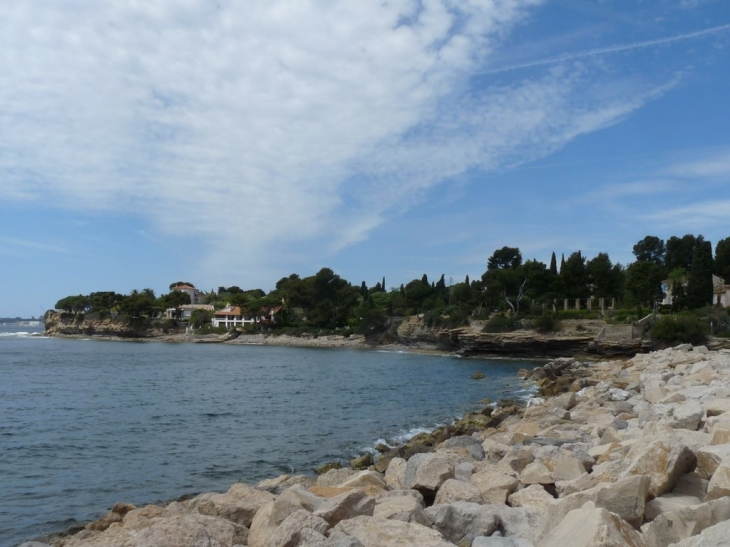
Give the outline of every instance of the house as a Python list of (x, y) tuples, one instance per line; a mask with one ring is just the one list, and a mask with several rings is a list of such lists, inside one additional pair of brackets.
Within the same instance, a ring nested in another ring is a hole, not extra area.
[(723, 278), (713, 275), (713, 304), (723, 307), (730, 307), (730, 285), (726, 284)]
[(202, 304), (203, 297), (201, 293), (194, 286), (190, 285), (179, 285), (172, 288), (173, 291), (178, 291), (187, 293), (190, 297), (190, 304), (194, 305), (198, 304)]
[[(723, 307), (730, 307), (730, 285), (725, 284), (724, 279), (713, 274), (712, 276), (713, 288), (713, 304), (722, 306)], [(661, 288), (665, 295), (662, 301), (662, 305), (672, 305), (672, 290), (673, 280), (668, 279), (663, 281), (662, 280)], [(682, 278), (681, 284), (686, 287), (689, 278)]]
[(250, 324), (254, 322), (254, 318), (245, 318), (242, 314), (240, 307), (229, 305), (215, 312), (212, 321), (213, 327), (224, 327), (229, 329)]
[(184, 321), (189, 321), (192, 315), (195, 310), (203, 310), (213, 312), (214, 310), (213, 305), (201, 304), (188, 304), (182, 305), (176, 310), (175, 308), (170, 308), (166, 309), (165, 314), (166, 318), (176, 319)]
[(261, 315), (252, 317), (244, 316), (239, 306), (233, 306), (229, 304), (224, 308), (215, 312), (212, 321), (213, 327), (218, 327), (233, 328), (256, 323), (272, 324), (276, 323), (275, 315), (281, 311), (282, 306), (278, 306), (270, 309), (261, 308)]

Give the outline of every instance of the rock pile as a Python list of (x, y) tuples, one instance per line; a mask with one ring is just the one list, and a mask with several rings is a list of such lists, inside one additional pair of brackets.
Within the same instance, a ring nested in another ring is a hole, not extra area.
[(318, 477), (284, 476), (259, 483), (255, 488), (236, 483), (226, 494), (204, 494), (183, 502), (137, 509), (122, 503), (78, 534), (53, 540), (55, 547), (231, 547), (237, 545), (255, 547), (519, 547), (706, 547), (730, 544), (730, 351), (709, 352), (703, 347), (683, 346), (636, 356), (629, 360), (597, 363), (588, 367), (569, 361), (557, 361), (531, 375), (537, 380), (571, 377), (570, 383), (561, 380), (557, 396), (531, 400), (526, 408), (514, 408), (497, 421), (489, 417), (484, 429), (443, 441), (431, 450), (412, 453), (406, 458), (389, 453), (386, 464), (357, 472), (350, 468), (332, 469)]

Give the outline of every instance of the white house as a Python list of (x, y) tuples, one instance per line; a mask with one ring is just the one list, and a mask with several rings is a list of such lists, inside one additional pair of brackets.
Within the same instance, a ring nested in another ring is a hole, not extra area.
[(193, 312), (196, 310), (214, 311), (213, 305), (199, 304), (186, 304), (179, 307), (180, 316), (178, 318), (176, 315), (176, 308), (170, 308), (166, 309), (165, 314), (166, 318), (176, 318), (185, 321), (189, 321), (191, 317)]
[(260, 316), (252, 317), (247, 317), (243, 315), (241, 309), (237, 306), (227, 305), (226, 307), (215, 312), (212, 321), (213, 327), (217, 327), (222, 326), (229, 329), (249, 324), (260, 323), (270, 324), (276, 322), (275, 317), (281, 310), (283, 306), (277, 306), (268, 310), (262, 308)]
[(194, 286), (190, 285), (180, 285), (172, 288), (172, 290), (177, 291), (183, 292), (187, 293), (190, 297), (190, 303), (193, 305), (198, 304), (202, 304), (202, 294)]
[[(730, 285), (725, 284), (724, 279), (713, 274), (712, 276), (713, 286), (713, 304), (722, 306), (723, 307), (730, 307)], [(662, 304), (665, 305), (672, 305), (672, 289), (673, 281), (669, 279), (666, 280), (662, 281), (661, 288), (665, 295)], [(682, 278), (682, 285), (686, 287), (689, 278)]]

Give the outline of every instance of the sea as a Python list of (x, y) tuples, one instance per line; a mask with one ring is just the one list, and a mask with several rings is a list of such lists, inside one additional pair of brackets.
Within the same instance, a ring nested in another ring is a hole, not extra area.
[[(255, 483), (263, 479), (291, 473), (313, 474), (313, 469), (327, 462), (344, 461), (373, 450), (377, 443), (400, 444), (416, 434), (449, 423), (468, 412), (482, 408), (485, 399), (530, 397), (532, 388), (517, 378), (518, 369), (537, 366), (540, 362), (521, 359), (465, 359), (449, 356), (368, 350), (299, 348), (264, 346), (56, 339), (41, 336), (42, 328), (0, 327), (0, 547), (14, 547), (23, 542), (99, 518), (116, 502), (157, 503), (200, 492), (225, 491), (235, 482)], [(482, 380), (470, 379), (475, 371), (487, 376)]]

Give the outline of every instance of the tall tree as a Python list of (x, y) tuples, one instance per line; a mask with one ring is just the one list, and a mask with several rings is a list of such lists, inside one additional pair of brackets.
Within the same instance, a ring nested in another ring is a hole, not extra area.
[(712, 273), (713, 269), (712, 252), (711, 242), (702, 240), (698, 242), (694, 249), (689, 279), (687, 286), (687, 294), (686, 299), (688, 308), (692, 309), (701, 307), (712, 304), (713, 296), (713, 290)]
[(705, 240), (702, 235), (696, 236), (691, 234), (687, 234), (680, 238), (673, 236), (666, 242), (666, 248), (664, 274), (666, 275), (670, 272), (678, 268), (683, 268), (689, 271), (692, 267), (693, 255), (696, 246)]
[(519, 248), (514, 248), (505, 246), (500, 249), (496, 250), (488, 260), (488, 269), (500, 269), (509, 268), (514, 269), (522, 264), (522, 256)]
[(715, 251), (715, 274), (721, 277), (725, 280), (725, 283), (730, 283), (730, 237), (721, 240), (717, 243)]
[(664, 262), (666, 251), (666, 247), (663, 240), (656, 236), (647, 236), (633, 246), (633, 253), (638, 261), (649, 262), (656, 264), (663, 264)]
[(662, 278), (662, 269), (660, 265), (651, 262), (637, 261), (632, 264), (627, 268), (626, 283), (626, 287), (640, 303), (653, 307), (654, 302), (660, 298), (662, 294), (661, 286)]
[(567, 290), (567, 294), (569, 298), (585, 298), (589, 295), (588, 280), (588, 274), (586, 269), (585, 260), (580, 251), (576, 251), (570, 255), (561, 271), (561, 275), (565, 282)]
[(613, 266), (607, 253), (600, 253), (595, 257), (586, 263), (586, 268), (592, 295), (598, 298), (608, 298), (616, 293), (615, 281), (614, 277)]
[(562, 253), (561, 256), (561, 260), (560, 269), (559, 273), (561, 274), (563, 273), (566, 262), (565, 260), (564, 253)]
[(551, 257), (551, 259), (549, 269), (552, 274), (557, 275), (558, 271), (557, 268), (557, 264), (555, 252), (553, 250)]

